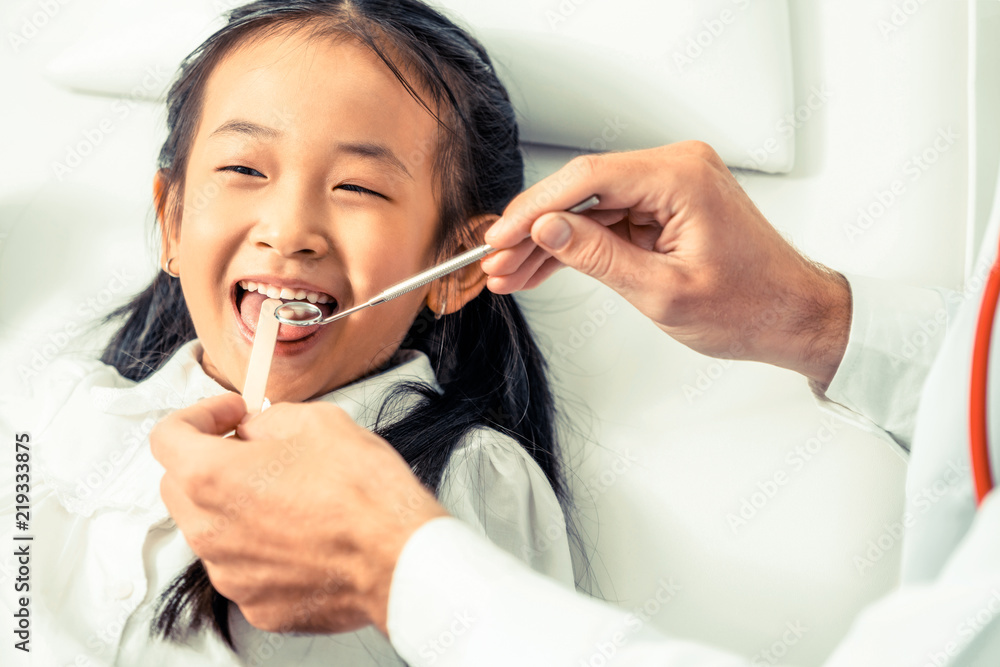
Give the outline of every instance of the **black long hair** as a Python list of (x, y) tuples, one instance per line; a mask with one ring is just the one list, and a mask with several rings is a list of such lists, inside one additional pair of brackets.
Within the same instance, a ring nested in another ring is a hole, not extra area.
[[(435, 242), (439, 258), (478, 244), (466, 222), (475, 215), (500, 212), (523, 187), (523, 162), (514, 110), (484, 48), (460, 27), (418, 0), (258, 0), (230, 12), (228, 23), (185, 59), (167, 98), (168, 136), (160, 152), (158, 164), (167, 184), (156, 200), (157, 217), (165, 224), (181, 224), (185, 168), (200, 115), (205, 83), (217, 63), (241, 41), (280, 30), (306, 30), (318, 37), (335, 34), (353, 37), (376, 53), (413, 97), (438, 120), (440, 139), (432, 151), (441, 201)], [(412, 383), (397, 387), (381, 408), (375, 430), (397, 449), (425, 486), (437, 491), (452, 451), (472, 429), (489, 426), (515, 439), (539, 465), (564, 507), (568, 507), (555, 436), (555, 410), (542, 355), (514, 298), (484, 290), (460, 310), (436, 320), (426, 307), (416, 318), (400, 347), (427, 353), (442, 391)], [(124, 320), (101, 357), (126, 377), (140, 382), (161, 366), (179, 347), (197, 336), (178, 281), (161, 272), (140, 295), (108, 316), (106, 322)], [(192, 563), (160, 596), (151, 634), (178, 640), (208, 624), (236, 651), (229, 625), (230, 601), (214, 589), (200, 560)], [(420, 400), (402, 419), (391, 419), (397, 399), (414, 392)]]

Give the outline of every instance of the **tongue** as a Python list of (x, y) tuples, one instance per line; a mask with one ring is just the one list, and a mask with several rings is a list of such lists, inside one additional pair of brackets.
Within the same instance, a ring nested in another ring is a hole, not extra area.
[[(244, 292), (243, 298), (239, 308), (241, 318), (251, 332), (255, 333), (262, 304), (269, 297), (258, 292)], [(277, 338), (278, 342), (287, 342), (299, 340), (318, 330), (321, 325), (302, 327), (284, 324), (279, 324)]]

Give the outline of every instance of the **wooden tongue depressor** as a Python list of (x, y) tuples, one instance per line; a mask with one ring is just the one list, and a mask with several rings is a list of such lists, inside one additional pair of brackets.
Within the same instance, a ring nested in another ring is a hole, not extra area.
[(262, 303), (253, 343), (243, 392), (243, 396), (248, 414), (254, 415), (260, 412), (265, 398), (265, 391), (279, 326), (279, 322), (275, 315), (275, 310), (284, 303), (279, 299), (267, 299)]

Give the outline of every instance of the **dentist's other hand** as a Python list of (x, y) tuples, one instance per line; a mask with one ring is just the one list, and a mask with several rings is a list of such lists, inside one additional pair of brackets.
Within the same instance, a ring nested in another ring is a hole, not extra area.
[[(327, 403), (277, 404), (241, 425), (246, 405), (238, 394), (229, 393), (207, 399), (163, 419), (149, 435), (153, 454), (167, 470), (161, 482), (161, 496), (192, 550), (201, 558), (216, 589), (238, 605), (250, 624), (267, 631), (346, 632), (373, 623), (385, 633), (389, 589), (395, 564), (408, 538), (429, 519), (448, 515), (432, 495), (412, 474), (408, 465), (387, 442), (354, 423), (341, 409)], [(240, 439), (220, 437), (235, 428)]]
[[(842, 359), (850, 328), (851, 301), (848, 283), (842, 276), (803, 257), (764, 218), (711, 147), (699, 142), (684, 142), (649, 150), (581, 156), (515, 198), (487, 233), (485, 241), (500, 250), (481, 261), (492, 292), (505, 293), (536, 287), (561, 266), (569, 266), (597, 279), (614, 289), (674, 338), (705, 355), (760, 361), (799, 371), (825, 389)], [(580, 216), (562, 212), (595, 193), (602, 203)]]

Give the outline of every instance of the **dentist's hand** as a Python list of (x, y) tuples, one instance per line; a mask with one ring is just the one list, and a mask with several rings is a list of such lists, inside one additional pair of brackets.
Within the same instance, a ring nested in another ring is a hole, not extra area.
[[(341, 409), (327, 403), (277, 404), (239, 426), (246, 413), (242, 397), (228, 392), (171, 414), (155, 426), (150, 435), (153, 456), (167, 469), (161, 483), (161, 496), (192, 550), (203, 559), (208, 575), (218, 591), (236, 603), (251, 624), (266, 631), (347, 632), (373, 623), (385, 633), (388, 598), (393, 569), (407, 539), (425, 522), (447, 514), (394, 449), (382, 439), (354, 423)], [(240, 439), (220, 437), (235, 428)]]
[[(685, 142), (648, 150), (579, 157), (515, 198), (486, 235), (486, 242), (500, 250), (481, 261), (492, 292), (505, 293), (536, 287), (561, 266), (570, 266), (612, 287), (675, 339), (702, 353), (719, 357), (762, 361), (798, 371), (825, 388), (832, 379), (844, 353), (850, 328), (851, 298), (846, 278), (801, 256), (763, 217), (712, 148), (699, 142)], [(595, 193), (602, 203), (580, 216), (561, 212)]]

